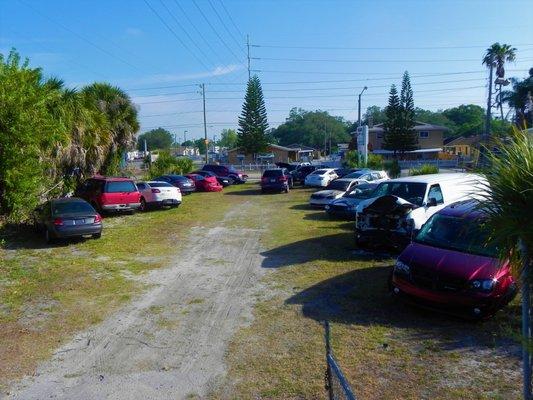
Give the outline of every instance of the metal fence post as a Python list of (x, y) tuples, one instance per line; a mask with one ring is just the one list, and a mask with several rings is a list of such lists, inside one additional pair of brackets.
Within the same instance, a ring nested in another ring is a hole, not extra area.
[(326, 356), (326, 363), (327, 367), (326, 372), (325, 382), (328, 393), (329, 400), (334, 400), (334, 396), (332, 379), (331, 368), (328, 356), (331, 354), (330, 332), (330, 328), (329, 321), (326, 320), (324, 323), (325, 331)]

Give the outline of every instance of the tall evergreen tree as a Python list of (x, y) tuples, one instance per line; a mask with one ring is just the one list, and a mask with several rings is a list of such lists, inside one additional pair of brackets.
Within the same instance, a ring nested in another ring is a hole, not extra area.
[(415, 123), (415, 111), (412, 87), (410, 83), (410, 77), (407, 71), (405, 71), (403, 77), (400, 99), (401, 105), (401, 123), (402, 145), (400, 149), (401, 152), (413, 150), (417, 149), (418, 145), (418, 139), (414, 129)]
[(255, 154), (265, 150), (268, 144), (267, 139), (266, 132), (268, 128), (267, 115), (260, 80), (255, 74), (248, 82), (247, 89), (241, 115), (239, 118), (238, 141), (238, 145), (243, 148), (247, 154)]
[(401, 147), (401, 102), (395, 85), (393, 84), (390, 88), (388, 105), (385, 110), (385, 115), (386, 119), (384, 123), (384, 131), (383, 149), (394, 151), (394, 156)]

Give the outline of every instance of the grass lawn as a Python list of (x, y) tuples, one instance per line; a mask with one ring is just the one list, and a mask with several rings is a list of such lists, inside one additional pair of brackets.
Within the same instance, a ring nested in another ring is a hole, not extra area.
[(332, 325), (333, 350), (359, 399), (512, 399), (520, 396), (520, 349), (516, 340), (519, 329), (519, 309), (517, 300), (487, 322), (473, 323), (409, 307), (391, 298), (386, 286), (393, 259), (365, 258), (353, 252), (352, 223), (328, 220), (323, 211), (310, 210), (305, 205), (311, 192), (306, 189), (295, 189), (288, 195), (254, 196), (258, 192), (251, 190), (245, 193), (270, 211), (271, 218), (263, 223), (271, 227), (263, 238), (264, 254), (263, 267), (272, 271), (264, 279), (270, 296), (258, 302), (254, 310), (255, 321), (249, 326), (240, 330), (232, 342), (227, 356), (230, 372), (225, 389), (213, 398), (258, 399), (322, 399), (326, 396), (324, 389), (325, 353), (321, 321), (328, 319)]
[[(102, 320), (120, 305), (129, 300), (143, 289), (143, 285), (136, 279), (136, 275), (170, 264), (181, 246), (185, 244), (192, 226), (210, 226), (220, 221), (228, 210), (246, 199), (240, 196), (226, 196), (222, 193), (195, 193), (184, 197), (182, 205), (176, 209), (154, 211), (123, 216), (112, 216), (104, 218), (104, 231), (101, 239), (65, 242), (54, 246), (46, 245), (44, 238), (23, 227), (0, 229), (0, 361), (0, 388), (10, 380), (32, 372), (38, 361), (48, 358), (52, 351), (78, 331)], [(243, 190), (238, 185), (225, 189), (225, 193)]]

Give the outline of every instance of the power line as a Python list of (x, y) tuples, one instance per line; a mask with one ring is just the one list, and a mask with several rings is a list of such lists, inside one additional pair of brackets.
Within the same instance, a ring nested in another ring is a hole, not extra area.
[(224, 46), (226, 47), (239, 63), (243, 63), (242, 62), (239, 58), (227, 44), (205, 15), (203, 11), (201, 9), (196, 2), (196, 0), (192, 0), (193, 3), (200, 13), (206, 22), (211, 28), (215, 34), (219, 39)]
[[(258, 60), (277, 61), (300, 62), (324, 62), (347, 63), (425, 63), (458, 62), (469, 62), (474, 61), (478, 62), (481, 60), (477, 58), (465, 59), (435, 59), (431, 60), (427, 59), (421, 60), (422, 59), (416, 60), (410, 59), (400, 60), (396, 59), (392, 60), (377, 60), (359, 59), (355, 60), (341, 59), (317, 59), (295, 58), (266, 57), (254, 57), (251, 59)], [(519, 61), (528, 61), (533, 60), (533, 59), (522, 59)]]
[(232, 34), (214, 6), (211, 0), (208, 0), (208, 2), (223, 27), (230, 36), (240, 50), (246, 55), (246, 53), (243, 49), (242, 46), (237, 40), (233, 34)]
[[(332, 50), (420, 50), (443, 49), (466, 49), (483, 48), (487, 48), (487, 45), (480, 45), (458, 46), (414, 46), (392, 47), (361, 47), (339, 46), (308, 46), (286, 45), (270, 45), (254, 44), (250, 44), (252, 47), (263, 48), (297, 49), (309, 49)], [(533, 46), (533, 44), (518, 44), (517, 46)]]
[(223, 1), (221, 0), (219, 0), (220, 5), (221, 5), (224, 10), (230, 21), (234, 27), (236, 31), (239, 35), (240, 37), (244, 38), (244, 35), (240, 30), (225, 6)]

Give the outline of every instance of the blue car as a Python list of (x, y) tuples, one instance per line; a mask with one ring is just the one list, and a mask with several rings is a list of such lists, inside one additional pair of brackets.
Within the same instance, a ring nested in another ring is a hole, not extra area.
[(348, 220), (355, 220), (357, 205), (362, 201), (372, 197), (374, 191), (378, 184), (379, 183), (364, 183), (358, 185), (351, 191), (339, 198), (331, 201), (325, 206), (325, 211), (330, 217)]

